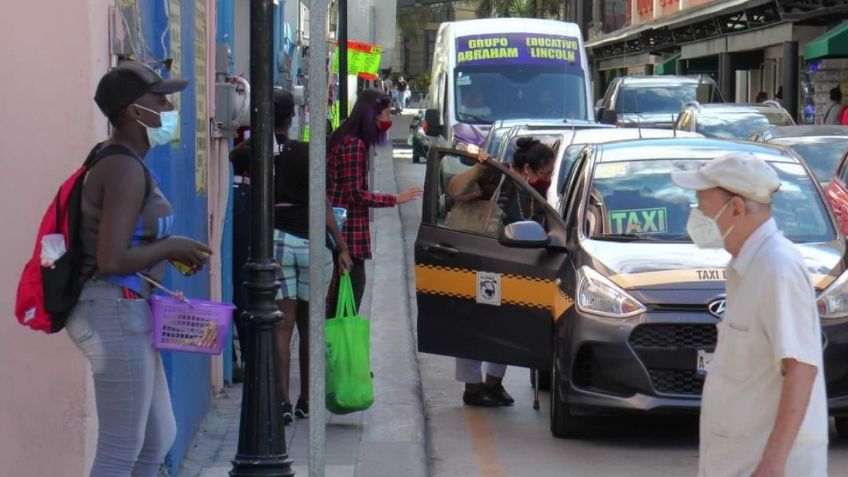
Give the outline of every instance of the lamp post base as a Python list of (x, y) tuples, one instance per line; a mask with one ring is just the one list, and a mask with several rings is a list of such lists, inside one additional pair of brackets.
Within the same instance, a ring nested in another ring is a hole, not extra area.
[(233, 466), (229, 474), (232, 477), (288, 477), (296, 475), (291, 467), (292, 461), (286, 454), (261, 458), (257, 458), (249, 456), (237, 455), (232, 462)]

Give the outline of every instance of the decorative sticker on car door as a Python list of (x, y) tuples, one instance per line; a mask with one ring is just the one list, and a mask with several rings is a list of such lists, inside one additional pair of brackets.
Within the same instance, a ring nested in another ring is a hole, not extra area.
[(482, 272), (478, 271), (477, 274), (477, 293), (476, 300), (478, 304), (501, 306), (501, 275), (497, 273)]

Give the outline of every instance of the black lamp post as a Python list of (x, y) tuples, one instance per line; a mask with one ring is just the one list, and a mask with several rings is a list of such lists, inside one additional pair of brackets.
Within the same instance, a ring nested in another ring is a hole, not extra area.
[(281, 477), (294, 475), (286, 449), (285, 435), (275, 362), (275, 326), (283, 318), (275, 302), (275, 294), (280, 285), (277, 276), (278, 266), (273, 258), (273, 103), (272, 98), (273, 76), (273, 0), (250, 0), (250, 26), (251, 115), (252, 150), (251, 163), (252, 198), (251, 211), (251, 249), (249, 263), (250, 278), (247, 284), (250, 295), (249, 309), (242, 315), (246, 330), (246, 355), (238, 449), (230, 475), (234, 477)]

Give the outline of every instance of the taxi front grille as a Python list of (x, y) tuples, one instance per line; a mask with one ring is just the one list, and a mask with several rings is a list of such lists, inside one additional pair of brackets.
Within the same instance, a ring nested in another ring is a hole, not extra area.
[[(628, 341), (647, 370), (655, 390), (658, 394), (699, 396), (703, 387), (703, 377), (696, 372), (697, 350), (714, 351), (717, 340), (717, 327), (711, 324), (645, 324), (636, 327), (631, 333)], [(691, 359), (691, 367), (686, 363)]]
[(717, 330), (715, 325), (707, 324), (647, 324), (636, 327), (629, 337), (630, 345), (636, 348), (681, 348), (714, 349), (717, 339)]
[(697, 376), (694, 370), (654, 369), (649, 371), (654, 387), (658, 393), (669, 394), (688, 395), (692, 395), (696, 396), (702, 394), (704, 380)]

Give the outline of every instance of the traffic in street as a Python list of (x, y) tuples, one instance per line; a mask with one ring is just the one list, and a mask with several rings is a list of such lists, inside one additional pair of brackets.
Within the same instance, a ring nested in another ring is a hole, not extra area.
[[(635, 462), (620, 447), (639, 453), (637, 476), (676, 471), (684, 475), (826, 475), (830, 440), (830, 469), (840, 461), (839, 443), (848, 436), (848, 252), (843, 231), (848, 126), (799, 125), (781, 100), (759, 97), (735, 103), (709, 75), (622, 75), (611, 81), (592, 109), (590, 74), (580, 32), (569, 24), (537, 20), (492, 19), (441, 24), (426, 109), (417, 112), (410, 126), (411, 158), (398, 166), (399, 186), (424, 183), (420, 217), (405, 217), (408, 253), (416, 291), (417, 336), (434, 469), (471, 467), (482, 475), (515, 475), (514, 469), (555, 460), (537, 455), (540, 427), (548, 427), (554, 445), (590, 458), (592, 473), (619, 475)], [(451, 432), (466, 436), (463, 446), (438, 436)], [(577, 459), (567, 459), (575, 475), (585, 475)], [(585, 454), (588, 442), (601, 448)], [(647, 458), (654, 445), (664, 450)], [(539, 43), (550, 47), (540, 56)]]
[[(550, 391), (539, 391), (540, 410), (533, 410), (534, 393), (528, 368), (509, 367), (503, 382), (517, 402), (512, 406), (486, 409), (464, 406), (462, 402), (462, 384), (455, 379), (454, 359), (429, 353), (418, 353), (425, 409), (431, 475), (441, 477), (460, 475), (481, 476), (537, 475), (544, 476), (628, 475), (639, 476), (690, 476), (696, 473), (698, 465), (698, 410), (676, 414), (669, 413), (602, 415), (592, 418), (581, 437), (557, 440), (551, 433)], [(401, 147), (399, 139), (414, 115), (396, 118), (395, 173), (400, 190), (425, 182), (426, 165), (412, 163), (412, 148)], [(420, 208), (411, 206), (401, 209), (408, 270), (415, 270), (414, 246), (421, 222)], [(839, 475), (838, 469), (848, 466), (848, 440), (841, 439), (831, 423), (829, 454), (830, 475)], [(612, 131), (624, 134), (635, 130), (619, 129)], [(577, 133), (585, 135), (592, 132), (588, 129)]]

